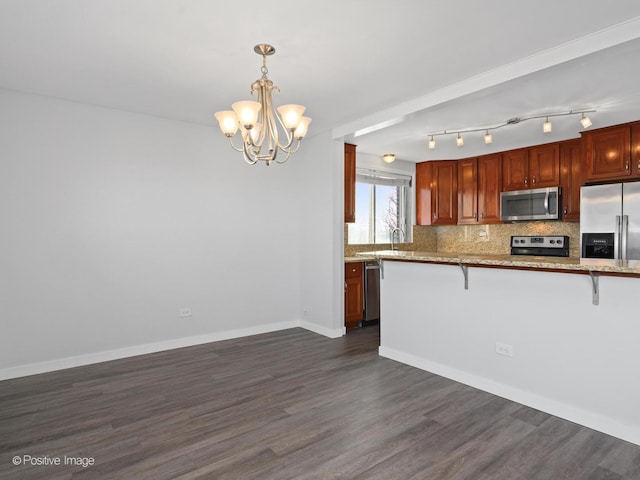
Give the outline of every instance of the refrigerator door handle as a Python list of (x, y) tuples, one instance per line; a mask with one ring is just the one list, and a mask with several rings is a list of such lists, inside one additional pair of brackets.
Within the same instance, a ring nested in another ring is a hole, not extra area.
[(621, 234), (621, 215), (616, 215), (615, 220), (614, 243), (614, 259), (621, 259), (621, 244), (620, 240)]
[(628, 237), (628, 233), (629, 219), (628, 215), (622, 215), (621, 238), (621, 260), (628, 260), (627, 243)]

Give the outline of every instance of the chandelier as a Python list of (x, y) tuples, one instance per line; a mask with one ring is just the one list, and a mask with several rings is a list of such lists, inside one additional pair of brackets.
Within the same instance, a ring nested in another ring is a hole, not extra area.
[[(306, 135), (311, 118), (302, 116), (305, 106), (292, 104), (280, 106), (275, 113), (272, 101), (272, 93), (274, 89), (280, 91), (267, 76), (266, 57), (275, 53), (275, 48), (267, 44), (259, 44), (254, 47), (254, 51), (263, 57), (263, 63), (261, 69), (262, 77), (254, 82), (251, 86), (251, 94), (258, 93), (257, 101), (241, 101), (232, 104), (232, 111), (220, 111), (215, 114), (222, 132), (229, 140), (231, 145), (235, 150), (243, 153), (244, 160), (250, 164), (255, 164), (260, 161), (264, 161), (268, 167), (272, 162), (283, 163), (287, 161), (291, 154), (299, 149), (302, 138)], [(239, 127), (243, 142), (242, 147), (236, 146), (233, 142), (233, 138)]]

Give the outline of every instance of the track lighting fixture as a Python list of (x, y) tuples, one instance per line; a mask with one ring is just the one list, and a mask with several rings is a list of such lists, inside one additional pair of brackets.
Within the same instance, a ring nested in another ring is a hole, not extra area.
[(580, 122), (583, 128), (589, 128), (592, 124), (591, 119), (584, 114), (595, 112), (597, 110), (571, 110), (567, 112), (550, 113), (538, 114), (512, 118), (503, 123), (489, 127), (473, 128), (449, 131), (445, 130), (440, 132), (427, 133), (429, 137), (428, 148), (434, 150), (436, 146), (435, 136), (451, 135), (456, 134), (456, 145), (461, 148), (464, 144), (464, 140), (461, 134), (474, 132), (485, 131), (484, 140), (485, 144), (491, 144), (493, 140), (491, 131), (510, 125), (514, 125), (524, 121), (544, 118), (543, 129), (544, 134), (552, 131), (552, 124), (549, 118), (554, 117), (576, 115), (581, 114)]

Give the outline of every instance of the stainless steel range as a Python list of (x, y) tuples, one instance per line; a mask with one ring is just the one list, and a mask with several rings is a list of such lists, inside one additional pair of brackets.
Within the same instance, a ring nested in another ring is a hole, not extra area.
[(569, 257), (569, 236), (511, 236), (511, 255), (553, 256), (556, 257)]

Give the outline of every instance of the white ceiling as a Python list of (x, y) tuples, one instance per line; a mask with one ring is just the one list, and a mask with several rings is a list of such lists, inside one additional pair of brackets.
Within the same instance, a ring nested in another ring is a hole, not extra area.
[[(615, 4), (598, 0), (540, 0), (536, 2), (448, 0), (328, 0), (310, 3), (289, 0), (228, 2), (197, 0), (1, 0), (0, 5), (0, 87), (120, 109), (215, 126), (213, 112), (227, 108), (233, 101), (249, 98), (249, 85), (260, 76), (260, 57), (253, 53), (255, 43), (272, 43), (278, 52), (268, 60), (269, 76), (282, 91), (275, 103), (303, 103), (313, 120), (309, 134), (328, 130), (357, 144), (359, 151), (376, 154), (392, 151), (401, 159), (419, 161), (431, 158), (454, 158), (577, 136), (577, 119), (556, 118), (553, 135), (541, 137), (539, 124), (532, 121), (495, 131), (493, 145), (486, 147), (480, 136), (465, 138), (464, 149), (448, 146), (454, 138), (440, 137), (437, 150), (429, 153), (425, 144), (428, 132), (489, 126), (515, 116), (583, 108), (595, 108), (594, 127), (640, 118), (640, 89), (636, 80), (640, 71), (640, 1), (616, 0)], [(353, 133), (399, 117), (404, 120), (398, 125), (354, 138)]]

